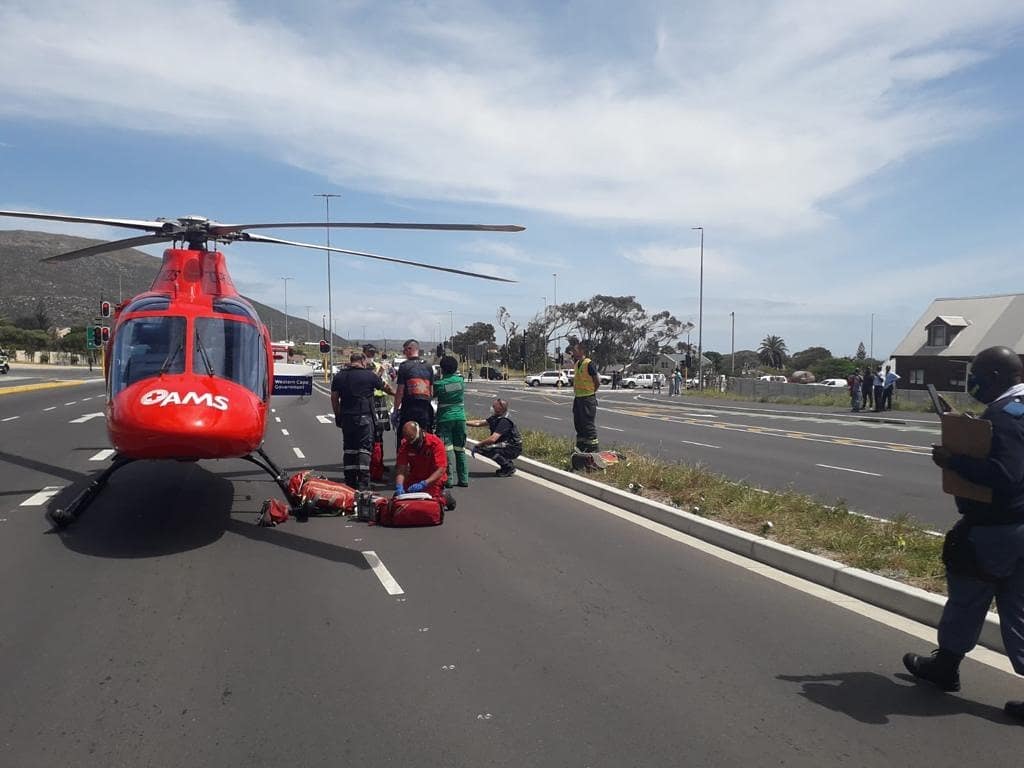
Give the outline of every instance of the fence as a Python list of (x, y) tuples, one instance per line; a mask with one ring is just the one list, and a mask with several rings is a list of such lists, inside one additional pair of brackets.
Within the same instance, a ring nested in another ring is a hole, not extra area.
[[(733, 392), (741, 396), (754, 398), (778, 396), (806, 399), (824, 395), (831, 395), (845, 403), (849, 400), (848, 390), (844, 387), (829, 387), (818, 385), (763, 381), (749, 378), (729, 378), (725, 391)], [(894, 403), (903, 403), (916, 406), (930, 404), (930, 396), (926, 390), (910, 390), (897, 387), (894, 393)], [(977, 402), (964, 392), (942, 392), (942, 396), (953, 406), (961, 410), (972, 405), (977, 406)]]

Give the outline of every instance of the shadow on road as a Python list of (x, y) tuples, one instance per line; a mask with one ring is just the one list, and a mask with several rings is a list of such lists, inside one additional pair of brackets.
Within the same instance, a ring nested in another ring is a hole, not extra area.
[(839, 672), (830, 674), (810, 675), (779, 675), (776, 679), (802, 684), (801, 696), (827, 709), (844, 714), (862, 723), (880, 725), (889, 724), (891, 716), (934, 717), (964, 714), (985, 719), (1000, 724), (1015, 724), (1000, 708), (941, 693), (929, 684), (920, 683), (909, 675), (899, 674), (895, 676), (898, 680), (875, 673), (865, 672)]

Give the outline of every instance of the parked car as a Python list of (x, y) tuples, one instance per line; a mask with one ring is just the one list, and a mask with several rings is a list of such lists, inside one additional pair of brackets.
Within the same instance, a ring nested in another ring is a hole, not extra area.
[(542, 385), (549, 385), (557, 387), (568, 386), (569, 381), (564, 372), (559, 370), (549, 370), (538, 374), (534, 374), (526, 376), (526, 381), (527, 385), (534, 387)]
[(622, 380), (621, 386), (625, 388), (653, 388), (657, 374), (649, 373), (639, 373), (627, 377)]
[(786, 376), (782, 375), (764, 375), (758, 378), (761, 381), (776, 382), (783, 383), (787, 383), (788, 380)]
[(507, 378), (501, 371), (492, 367), (482, 366), (479, 370), (479, 378), (486, 380), (503, 380)]
[(0, 355), (0, 374), (6, 375), (9, 371), (9, 363), (7, 355)]
[(829, 378), (817, 383), (822, 386), (837, 387), (842, 387), (844, 388), (848, 386), (848, 383), (846, 379), (838, 378)]

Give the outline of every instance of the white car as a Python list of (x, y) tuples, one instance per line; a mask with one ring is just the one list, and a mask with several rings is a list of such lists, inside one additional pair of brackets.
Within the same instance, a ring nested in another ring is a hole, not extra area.
[[(575, 369), (563, 369), (563, 373), (566, 375), (569, 385), (574, 384)], [(610, 385), (612, 382), (611, 376), (607, 374), (599, 373), (599, 380), (602, 385)]]
[(653, 388), (658, 374), (648, 373), (641, 373), (629, 376), (622, 380), (621, 386), (630, 389), (639, 387), (646, 388)]
[(551, 370), (536, 374), (528, 375), (525, 380), (528, 386), (534, 387), (542, 385), (549, 385), (557, 387), (568, 386), (569, 382), (568, 378), (563, 371), (557, 370)]
[(764, 375), (759, 378), (760, 381), (764, 381), (780, 383), (787, 383), (788, 381), (787, 377), (783, 375)]
[(837, 387), (842, 387), (844, 388), (848, 386), (848, 383), (846, 379), (836, 378), (829, 378), (816, 383), (822, 386)]

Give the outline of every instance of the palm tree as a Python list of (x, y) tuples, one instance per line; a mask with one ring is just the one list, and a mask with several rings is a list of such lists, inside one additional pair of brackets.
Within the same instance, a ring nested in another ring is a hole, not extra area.
[(781, 337), (773, 335), (768, 335), (762, 341), (758, 350), (758, 354), (762, 362), (772, 367), (781, 369), (788, 349), (784, 341)]

